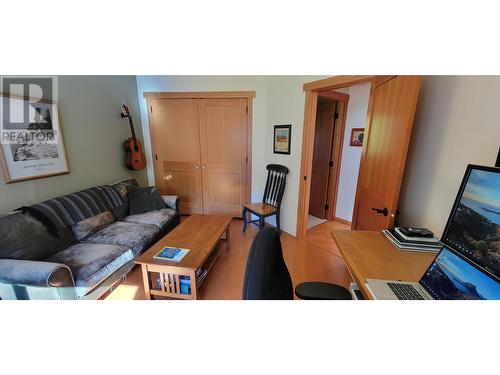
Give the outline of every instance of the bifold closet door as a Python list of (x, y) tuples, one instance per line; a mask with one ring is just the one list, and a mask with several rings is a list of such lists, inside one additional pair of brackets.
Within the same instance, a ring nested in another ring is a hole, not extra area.
[(205, 214), (227, 214), (240, 217), (245, 200), (247, 141), (247, 99), (199, 99), (199, 113), (202, 171), (203, 201), (204, 210)]
[(198, 103), (196, 99), (150, 99), (149, 104), (150, 127), (154, 153), (154, 166), (156, 183), (160, 188), (162, 194), (170, 194), (179, 196), (181, 214), (203, 213), (202, 182), (200, 148), (200, 132), (198, 114)]

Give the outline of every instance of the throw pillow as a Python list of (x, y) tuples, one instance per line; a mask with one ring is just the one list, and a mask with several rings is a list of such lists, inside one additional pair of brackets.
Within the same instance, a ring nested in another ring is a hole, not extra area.
[(77, 240), (80, 241), (102, 229), (107, 226), (113, 223), (115, 219), (111, 211), (107, 211), (89, 218), (83, 220), (72, 226), (71, 228)]
[(164, 209), (167, 208), (163, 200), (157, 187), (149, 187), (147, 188), (141, 188), (134, 191), (129, 191), (128, 197), (129, 199), (130, 215), (135, 215), (147, 212)]

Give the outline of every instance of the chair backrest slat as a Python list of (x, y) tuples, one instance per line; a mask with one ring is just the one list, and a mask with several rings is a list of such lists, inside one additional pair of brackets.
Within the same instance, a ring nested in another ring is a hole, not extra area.
[(263, 202), (278, 208), (280, 207), (283, 196), (286, 183), (286, 176), (289, 171), (287, 167), (280, 165), (275, 164), (267, 165), (268, 175), (267, 179), (263, 198)]

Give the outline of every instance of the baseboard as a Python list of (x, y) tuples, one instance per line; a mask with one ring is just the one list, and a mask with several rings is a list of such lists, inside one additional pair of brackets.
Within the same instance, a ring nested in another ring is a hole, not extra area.
[(352, 225), (352, 222), (349, 221), (341, 218), (339, 217), (335, 217), (334, 220), (339, 222), (342, 223), (349, 225)]

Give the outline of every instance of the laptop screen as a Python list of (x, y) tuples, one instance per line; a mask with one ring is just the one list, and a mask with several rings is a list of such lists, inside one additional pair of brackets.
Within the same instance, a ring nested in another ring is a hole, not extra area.
[(444, 232), (441, 241), (496, 276), (500, 276), (500, 168), (483, 167), (470, 165), (467, 169)]
[(476, 300), (480, 299), (491, 300), (500, 300), (500, 283), (492, 276), (481, 270), (450, 250), (444, 247), (423, 276), (419, 282), (433, 298), (439, 300), (446, 300), (465, 299)]

